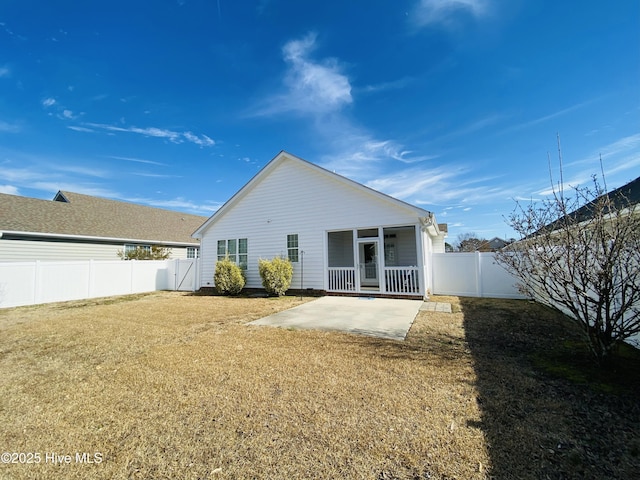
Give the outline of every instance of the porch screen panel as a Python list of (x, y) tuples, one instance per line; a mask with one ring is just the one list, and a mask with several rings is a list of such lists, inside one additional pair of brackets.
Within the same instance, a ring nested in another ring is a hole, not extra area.
[(328, 267), (354, 267), (353, 231), (342, 231), (338, 232), (328, 232)]

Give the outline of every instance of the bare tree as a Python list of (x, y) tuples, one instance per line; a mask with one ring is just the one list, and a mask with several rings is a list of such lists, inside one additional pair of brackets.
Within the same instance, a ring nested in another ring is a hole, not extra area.
[(630, 184), (607, 195), (594, 175), (592, 187), (577, 187), (569, 197), (562, 189), (554, 190), (552, 197), (526, 206), (519, 204), (508, 218), (509, 225), (519, 234), (520, 240), (497, 254), (497, 261), (518, 278), (521, 292), (541, 302), (565, 312), (580, 325), (593, 353), (600, 364), (606, 364), (620, 342), (640, 333), (640, 206), (629, 198)]
[(480, 238), (473, 232), (468, 232), (470, 233), (459, 234), (457, 239), (458, 249), (459, 252), (491, 251), (487, 240)]

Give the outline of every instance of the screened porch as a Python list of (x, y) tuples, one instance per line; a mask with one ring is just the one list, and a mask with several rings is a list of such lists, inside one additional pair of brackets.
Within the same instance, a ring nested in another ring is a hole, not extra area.
[(424, 295), (421, 283), (418, 241), (419, 237), (415, 225), (396, 227), (384, 227), (327, 232), (328, 266), (327, 290), (331, 292), (412, 295)]

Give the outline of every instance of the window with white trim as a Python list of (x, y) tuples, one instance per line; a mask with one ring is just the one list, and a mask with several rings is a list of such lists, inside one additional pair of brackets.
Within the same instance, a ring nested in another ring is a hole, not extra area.
[(287, 234), (287, 253), (288, 259), (292, 262), (299, 262), (299, 243), (298, 234)]
[(224, 260), (227, 258), (238, 265), (241, 269), (246, 270), (248, 265), (248, 241), (246, 237), (238, 239), (218, 240), (217, 245), (217, 258), (219, 261)]
[(199, 251), (197, 247), (187, 247), (186, 253), (187, 255), (187, 259), (195, 259), (199, 257)]

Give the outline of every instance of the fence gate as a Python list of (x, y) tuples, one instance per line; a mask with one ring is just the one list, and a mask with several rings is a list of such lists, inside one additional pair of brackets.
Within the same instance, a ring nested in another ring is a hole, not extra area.
[(174, 273), (175, 279), (174, 290), (179, 291), (196, 291), (199, 287), (197, 283), (198, 277), (197, 273), (198, 269), (198, 259), (176, 259), (174, 268), (176, 269)]

